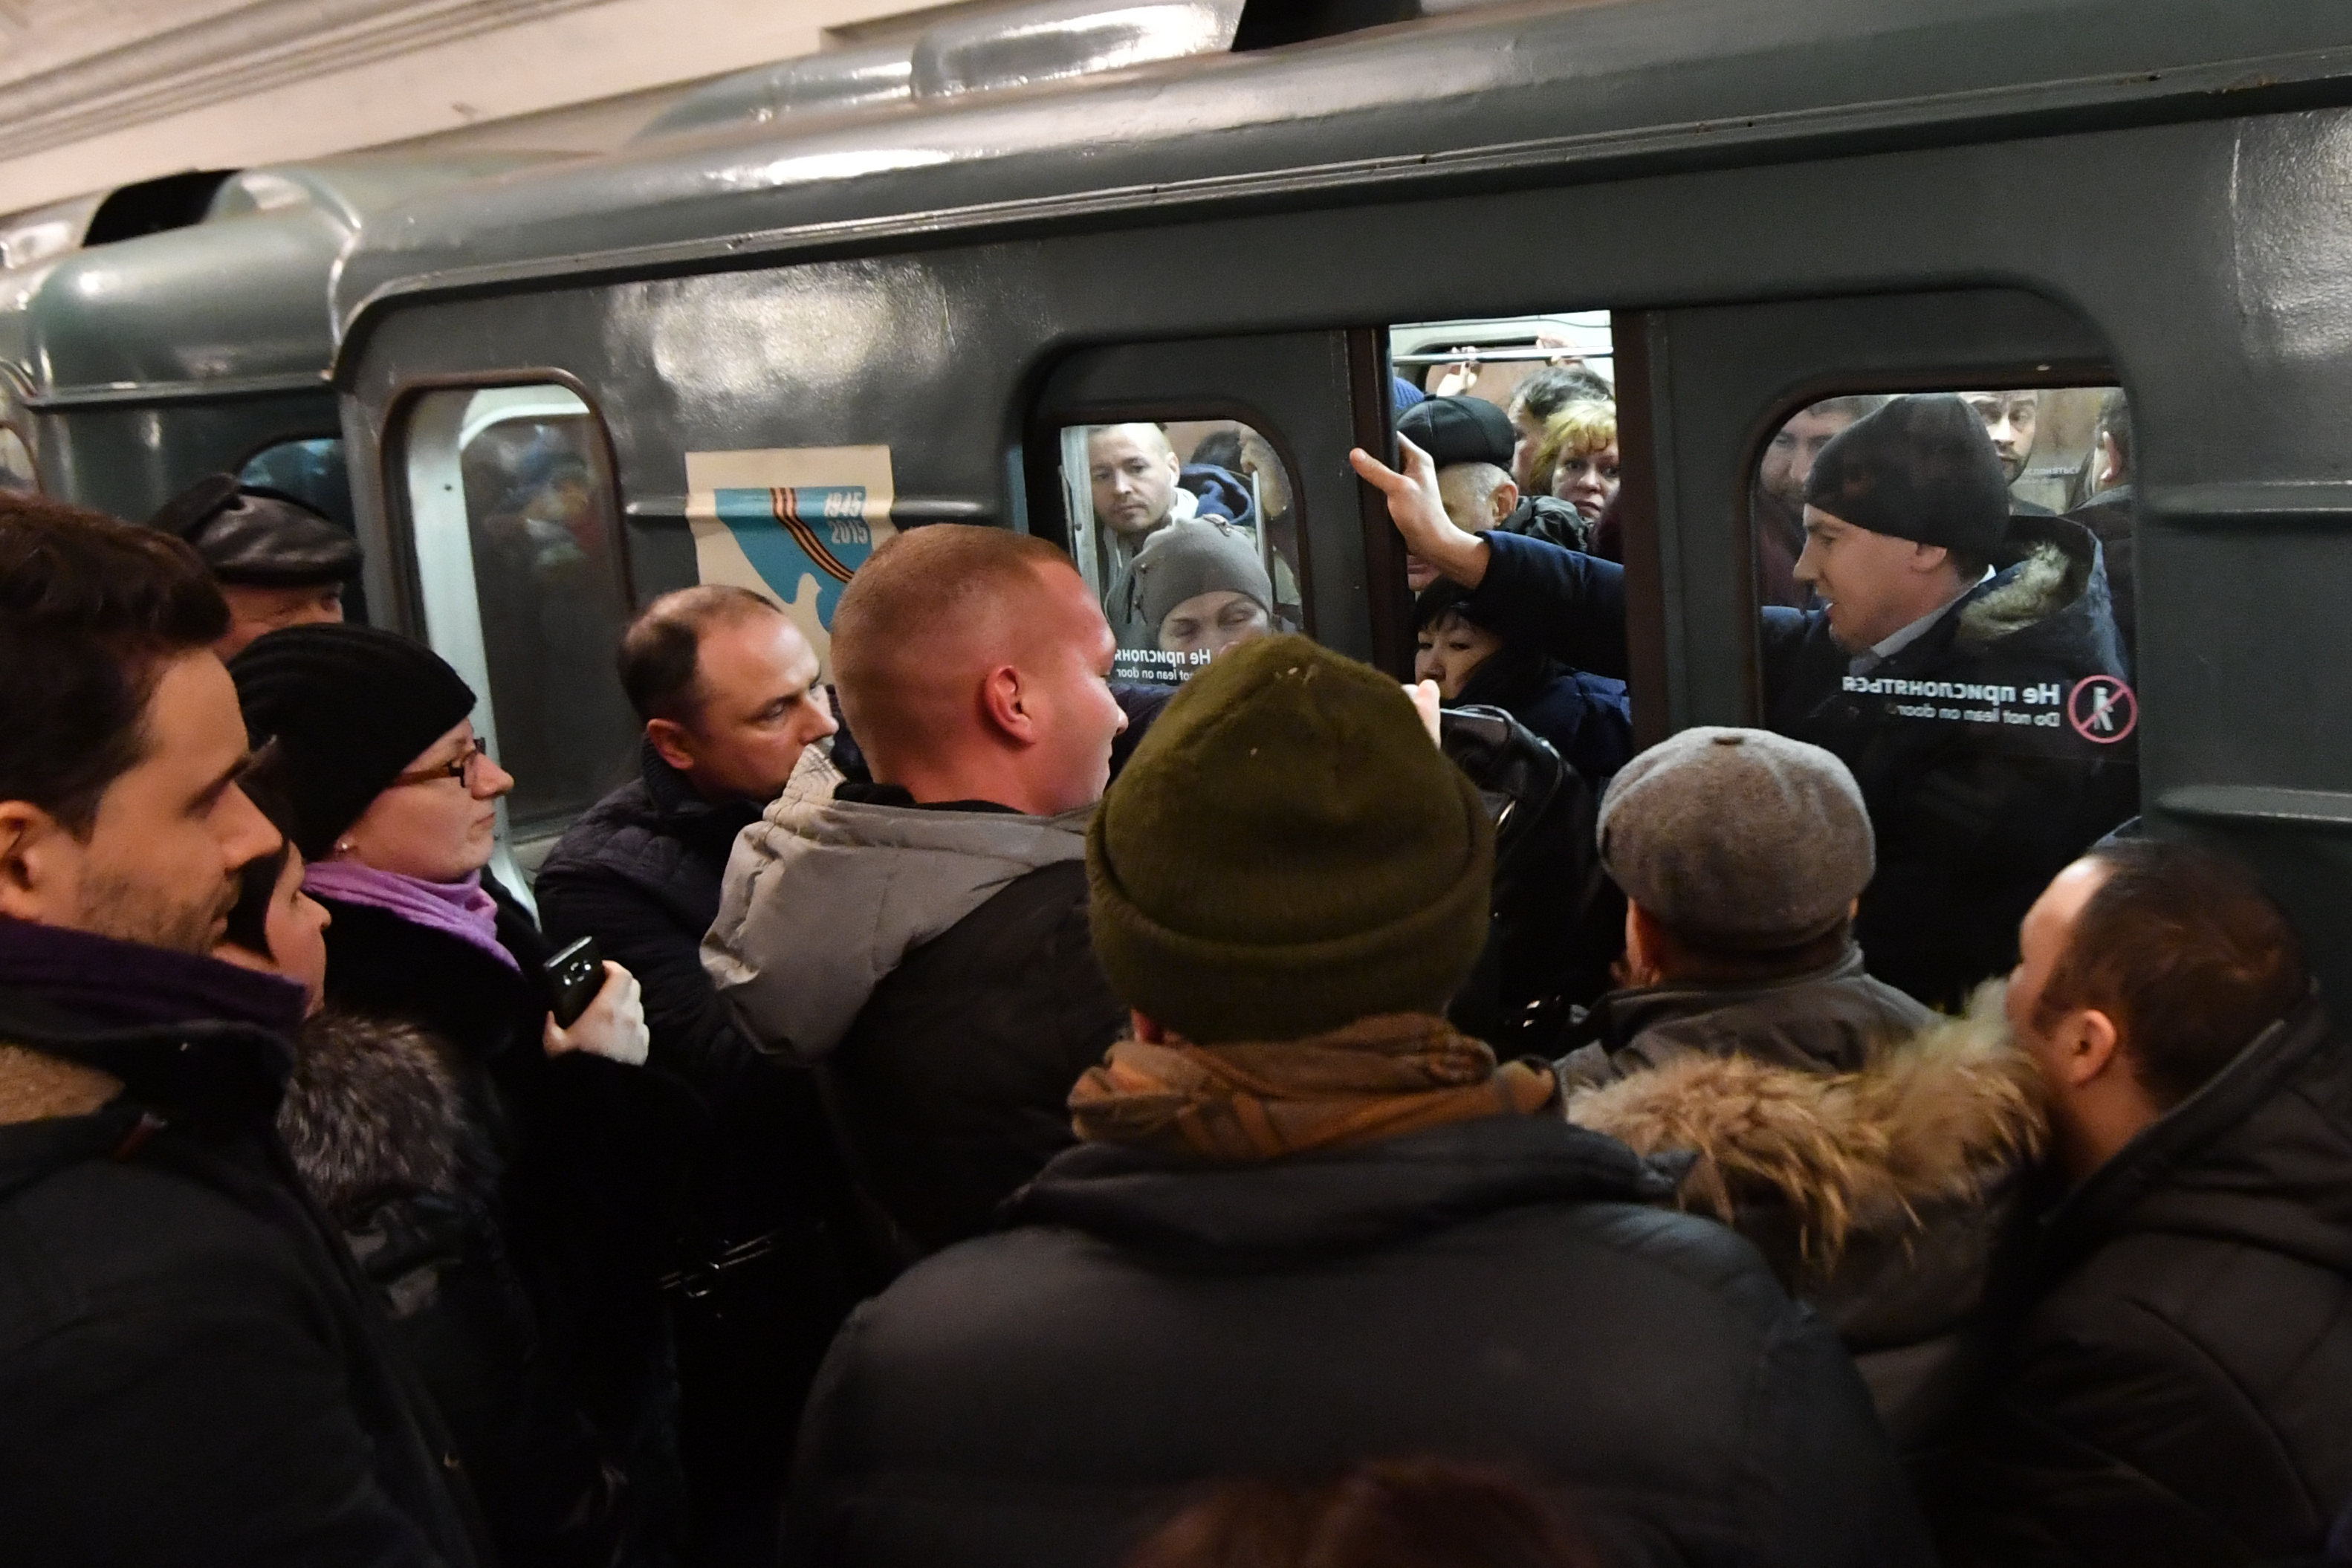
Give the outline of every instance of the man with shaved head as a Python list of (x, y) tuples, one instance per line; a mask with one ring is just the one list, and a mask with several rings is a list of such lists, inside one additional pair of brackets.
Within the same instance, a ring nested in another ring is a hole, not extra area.
[(761, 1044), (814, 1064), (884, 1244), (902, 1263), (986, 1229), (996, 1205), (1073, 1141), (1065, 1102), (1072, 1085), (1119, 1034), (1126, 1015), (1097, 967), (1088, 935), (1083, 837), (1126, 718), (1107, 684), (1116, 641), (1087, 586), (1060, 551), (1044, 541), (987, 527), (940, 524), (908, 531), (878, 549), (843, 592), (831, 631), (836, 690), (876, 782), (845, 785), (826, 803), (779, 803), (737, 840), (703, 963), (740, 1020)]
[(1120, 647), (1156, 647), (1158, 628), (1143, 615), (1135, 568), (1139, 554), (1163, 536), (1171, 524), (1198, 518), (1249, 528), (1256, 522), (1246, 484), (1234, 472), (1207, 463), (1181, 463), (1162, 426), (1139, 422), (1092, 427), (1087, 437), (1092, 512), (1108, 542), (1114, 576), (1104, 599), (1107, 616)]

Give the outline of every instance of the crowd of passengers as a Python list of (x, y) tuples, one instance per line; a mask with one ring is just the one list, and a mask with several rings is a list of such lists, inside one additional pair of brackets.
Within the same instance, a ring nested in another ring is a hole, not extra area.
[[(139, 527), (37, 498), (0, 496), (0, 1538), (22, 1564), (1019, 1564), (1025, 1568), (1625, 1568), (1651, 1564), (2289, 1564), (2352, 1557), (2352, 1065), (2284, 914), (2232, 859), (2128, 826), (2129, 775), (2075, 728), (1969, 749), (1864, 700), (1855, 683), (1931, 678), (2020, 686), (2128, 675), (2107, 569), (2127, 532), (2127, 424), (2110, 407), (2097, 517), (2036, 518), (2012, 496), (2002, 398), (1835, 399), (1793, 419), (1759, 478), (1759, 535), (1791, 522), (1785, 589), (1761, 614), (1769, 729), (1694, 728), (1635, 754), (1627, 721), (1613, 411), (1567, 372), (1512, 407), (1441, 395), (1401, 415), (1398, 468), (1355, 452), (1410, 551), (1423, 654), (1412, 688), (1283, 630), (1295, 568), (1251, 535), (1289, 500), (1270, 447), (1187, 464), (1153, 425), (1093, 432), (1095, 510), (1120, 552), (1105, 595), (1045, 541), (949, 523), (894, 537), (851, 580), (830, 626), (830, 684), (796, 622), (760, 595), (706, 585), (656, 599), (623, 635), (617, 673), (644, 728), (636, 776), (574, 822), (523, 900), (490, 871), (507, 774), (473, 729), (478, 693), (429, 647), (339, 617), (351, 537), (278, 494), (208, 480)], [(559, 1023), (546, 968), (583, 936), (604, 963), (593, 1002)], [(1123, 647), (1210, 655), (1178, 689), (1112, 679)]]

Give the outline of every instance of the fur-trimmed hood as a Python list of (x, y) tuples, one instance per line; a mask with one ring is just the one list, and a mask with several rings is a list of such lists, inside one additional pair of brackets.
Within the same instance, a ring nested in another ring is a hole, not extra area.
[(1857, 1072), (1818, 1072), (1741, 1056), (1683, 1055), (1606, 1086), (1570, 1094), (1566, 1109), (1570, 1121), (1614, 1136), (1645, 1155), (1684, 1151), (1693, 1157), (1678, 1190), (1681, 1205), (1749, 1230), (1763, 1213), (1778, 1212), (1791, 1222), (1800, 1274), (1817, 1282), (1837, 1272), (1851, 1246), (1861, 1237), (1907, 1242), (1923, 1237), (1931, 1213), (1980, 1207), (2014, 1173), (2038, 1157), (2048, 1136), (2040, 1083), (2033, 1063), (2010, 1043), (2000, 1016), (2001, 986), (1982, 986), (1964, 1016), (1940, 1019), (1909, 1040), (1885, 1049)]
[(497, 1182), (498, 1160), (479, 1107), (473, 1102), (446, 1047), (417, 1027), (328, 1010), (310, 1018), (300, 1031), (293, 1070), (278, 1114), (278, 1130), (307, 1186), (325, 1209), (347, 1224), (376, 1203), (418, 1194), (489, 1201)]
[(2098, 537), (2082, 524), (2062, 517), (2012, 517), (2007, 545), (2012, 559), (1962, 601), (1948, 639), (1932, 634), (1889, 659), (1878, 673), (2023, 682), (2038, 679), (2063, 679), (2095, 670), (2127, 674), (2129, 658), (2117, 636), (2110, 580)]

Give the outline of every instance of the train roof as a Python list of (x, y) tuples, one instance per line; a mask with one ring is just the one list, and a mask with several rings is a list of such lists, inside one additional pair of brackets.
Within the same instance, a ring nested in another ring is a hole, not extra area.
[[(337, 340), (330, 294), (335, 270), (376, 215), (427, 190), (544, 161), (545, 154), (497, 153), (460, 157), (360, 155), (220, 174), (197, 222), (110, 242), (77, 241), (29, 266), (0, 272), (0, 365), (11, 367), (31, 403), (79, 403), (323, 387)], [(94, 201), (60, 205), (58, 223), (89, 221)]]
[(1526, 179), (1588, 178), (1789, 156), (1792, 148), (1849, 152), (2334, 102), (2352, 93), (2352, 11), (2326, 0), (2221, 7), (2200, 0), (1662, 0), (1478, 9), (1265, 52), (1195, 57), (1095, 77), (719, 127), (703, 134), (654, 138), (617, 154), (490, 180), (410, 202), (363, 235), (336, 281), (336, 310), (349, 332), (378, 304), (436, 290), (506, 287), (534, 277), (623, 276), (743, 265), (750, 258), (851, 252), (901, 239), (1013, 232), (1074, 221), (1145, 221), (1202, 205), (1345, 201), (1367, 184), (1461, 190)]

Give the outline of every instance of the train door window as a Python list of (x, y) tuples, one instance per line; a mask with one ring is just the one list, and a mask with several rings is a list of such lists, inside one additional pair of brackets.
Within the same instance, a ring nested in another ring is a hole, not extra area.
[[(1565, 605), (1538, 623), (1516, 624), (1415, 557), (1406, 558), (1407, 586), (1412, 591), (1417, 677), (1436, 681), (1446, 703), (1500, 707), (1553, 744), (1567, 762), (1598, 784), (1631, 756), (1632, 734), (1622, 575), (1621, 472), (1611, 319), (1607, 311), (1401, 324), (1389, 334), (1399, 430), (1437, 460), (1439, 491), (1451, 521), (1469, 532), (1526, 536), (1580, 552), (1582, 579), (1608, 583), (1611, 614), (1596, 615)], [(1465, 405), (1458, 414), (1439, 415), (1444, 398)]]
[[(353, 507), (342, 440), (335, 436), (279, 441), (254, 454), (238, 470), (239, 484), (273, 490), (289, 497), (350, 532), (356, 532)], [(365, 625), (369, 618), (362, 584), (356, 579), (344, 586), (343, 611), (348, 621)]]
[(354, 529), (353, 507), (342, 441), (339, 437), (301, 438), (276, 443), (253, 455), (243, 466), (237, 477), (241, 484), (276, 490), (299, 501), (348, 531)]
[(1150, 684), (1176, 684), (1223, 649), (1273, 631), (1306, 629), (1294, 479), (1265, 433), (1233, 418), (1074, 426), (1061, 430), (1061, 472), (1072, 558), (1099, 597), (1118, 643), (1113, 678)]
[(599, 418), (576, 394), (559, 384), (428, 391), (410, 404), (405, 430), (406, 492), (414, 561), (426, 635), (482, 697), (476, 724), (518, 784), (507, 805), (507, 826), (519, 860), (532, 867), (572, 816), (630, 774), (636, 752), (637, 729), (614, 673), (613, 656), (632, 604), (624, 544)]
[(1872, 972), (1932, 1003), (1958, 1005), (1974, 984), (2010, 966), (2018, 921), (2051, 876), (2137, 810), (2129, 408), (2117, 388), (2081, 386), (2028, 390), (1969, 388), (1832, 395), (1786, 413), (1749, 476), (1765, 714), (1770, 728), (1826, 747), (1848, 763), (1869, 806), (1877, 840), (1877, 875), (1864, 897), (1857, 932)]
[(0, 426), (0, 491), (33, 492), (38, 489), (37, 478), (29, 445), (22, 435), (11, 426)]

